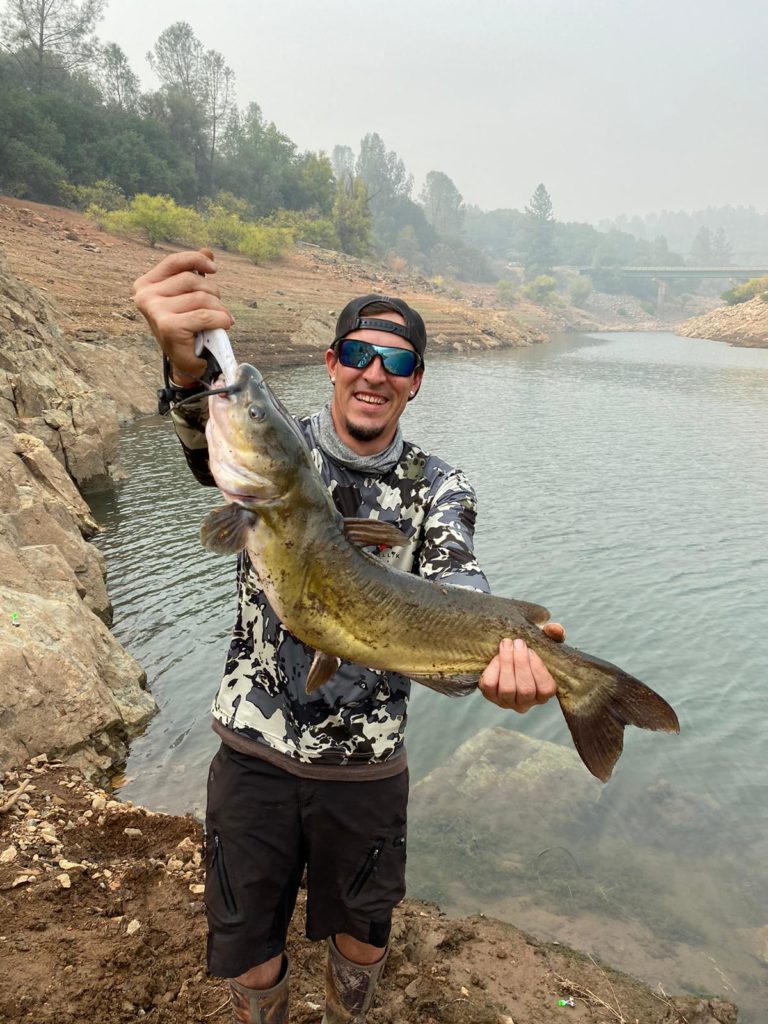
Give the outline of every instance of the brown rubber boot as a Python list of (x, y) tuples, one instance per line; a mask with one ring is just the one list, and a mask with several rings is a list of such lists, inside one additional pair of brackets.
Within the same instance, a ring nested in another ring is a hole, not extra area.
[(378, 962), (371, 965), (360, 965), (346, 959), (337, 948), (333, 939), (329, 937), (325, 976), (326, 990), (326, 1007), (322, 1024), (363, 1024), (372, 1001), (373, 996), (387, 959), (387, 950)]
[(275, 986), (266, 990), (251, 989), (233, 980), (229, 981), (232, 1005), (232, 1024), (287, 1024), (289, 1017), (289, 964), (287, 956), (284, 956), (282, 974)]

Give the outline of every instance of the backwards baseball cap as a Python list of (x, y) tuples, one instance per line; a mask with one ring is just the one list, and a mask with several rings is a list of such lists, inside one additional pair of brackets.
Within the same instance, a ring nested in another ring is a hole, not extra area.
[[(335, 343), (348, 336), (353, 331), (367, 328), (389, 332), (408, 340), (423, 360), (427, 341), (426, 329), (422, 317), (403, 300), (379, 294), (369, 294), (349, 302), (342, 311), (337, 321)], [(370, 315), (361, 315), (362, 310), (375, 303), (400, 314), (405, 321), (404, 325), (388, 320), (378, 319), (375, 313)]]

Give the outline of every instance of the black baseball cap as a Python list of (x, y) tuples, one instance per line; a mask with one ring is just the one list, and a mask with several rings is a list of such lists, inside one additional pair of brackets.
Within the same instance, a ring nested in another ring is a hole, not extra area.
[[(368, 328), (385, 331), (399, 336), (409, 341), (423, 360), (427, 341), (426, 329), (422, 317), (403, 300), (379, 294), (370, 294), (352, 300), (345, 307), (337, 320), (334, 344), (346, 337), (352, 332), (359, 329)], [(402, 315), (405, 325), (388, 320), (378, 319), (375, 314), (369, 316), (361, 315), (361, 311), (374, 302)]]

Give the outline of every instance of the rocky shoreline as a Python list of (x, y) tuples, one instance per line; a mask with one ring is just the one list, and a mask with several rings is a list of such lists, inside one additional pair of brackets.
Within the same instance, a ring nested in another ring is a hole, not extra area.
[(732, 306), (720, 307), (705, 315), (688, 320), (676, 329), (678, 335), (726, 342), (734, 346), (741, 347), (768, 348), (768, 305), (760, 296), (749, 301)]

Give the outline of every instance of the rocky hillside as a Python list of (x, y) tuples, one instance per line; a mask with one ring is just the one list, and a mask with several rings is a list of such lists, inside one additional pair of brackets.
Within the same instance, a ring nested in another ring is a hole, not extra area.
[(749, 301), (732, 306), (720, 307), (707, 314), (688, 320), (676, 329), (679, 335), (723, 341), (735, 346), (768, 348), (768, 303), (764, 302), (759, 296)]
[(74, 763), (103, 770), (125, 755), (128, 739), (140, 729), (154, 710), (154, 701), (146, 691), (144, 672), (109, 633), (111, 610), (105, 586), (103, 557), (88, 540), (98, 528), (76, 486), (109, 474), (115, 465), (118, 416), (136, 410), (131, 400), (113, 401), (117, 377), (130, 392), (130, 358), (106, 389), (95, 382), (109, 345), (99, 345), (99, 358), (91, 358), (91, 344), (67, 342), (53, 321), (51, 310), (38, 294), (18, 282), (0, 255), (0, 615), (0, 676), (4, 684), (0, 713), (0, 768), (7, 768), (41, 752), (67, 756)]

